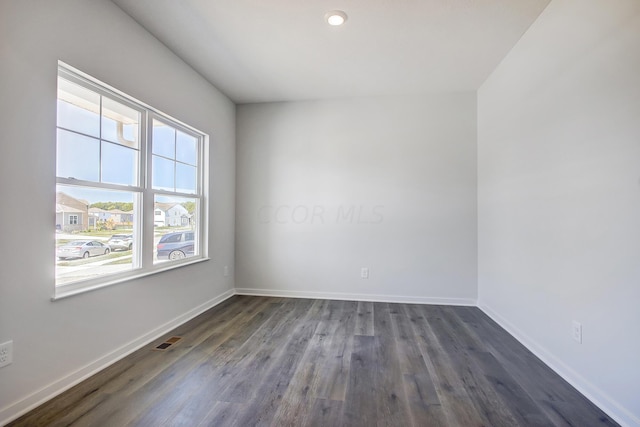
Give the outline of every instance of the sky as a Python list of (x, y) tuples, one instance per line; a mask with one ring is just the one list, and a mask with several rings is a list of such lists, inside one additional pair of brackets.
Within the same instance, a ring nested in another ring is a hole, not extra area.
[[(140, 187), (138, 173), (140, 150), (140, 113), (128, 106), (63, 79), (59, 77), (57, 135), (57, 176), (66, 178), (136, 187)], [(180, 131), (154, 118), (152, 137), (152, 180), (154, 189), (197, 194), (197, 177), (198, 139)], [(134, 202), (133, 192), (99, 190), (82, 187), (58, 185), (56, 189), (78, 199), (86, 200), (91, 204), (97, 202)], [(155, 201), (170, 202), (182, 202), (194, 199), (158, 196)]]

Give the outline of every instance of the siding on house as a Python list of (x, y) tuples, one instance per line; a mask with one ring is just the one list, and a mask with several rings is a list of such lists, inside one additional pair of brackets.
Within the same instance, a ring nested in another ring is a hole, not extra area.
[(192, 216), (185, 207), (179, 204), (169, 203), (156, 203), (154, 210), (154, 224), (157, 226), (186, 226), (191, 224), (191, 218)]
[[(76, 199), (62, 192), (58, 192), (56, 195), (56, 228), (59, 228), (64, 231), (81, 231), (89, 228), (89, 217), (88, 213), (89, 209), (87, 201)], [(70, 215), (78, 215), (78, 224), (70, 224)]]

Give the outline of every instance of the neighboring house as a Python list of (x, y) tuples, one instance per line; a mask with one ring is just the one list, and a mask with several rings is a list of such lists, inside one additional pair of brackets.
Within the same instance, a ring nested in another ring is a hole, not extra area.
[(86, 218), (86, 212), (75, 208), (60, 204), (56, 204), (56, 229), (67, 232), (78, 231), (83, 231), (83, 223)]
[(109, 211), (112, 214), (116, 216), (117, 220), (116, 222), (120, 223), (121, 224), (132, 223), (133, 221), (133, 212), (131, 211), (123, 211), (118, 209), (114, 209)]
[(94, 207), (88, 209), (89, 215), (89, 227), (94, 228), (98, 228), (98, 224), (102, 222), (106, 222), (110, 220), (116, 225), (132, 224), (133, 220), (133, 212), (128, 212), (122, 211), (118, 209), (106, 210)]
[(87, 230), (89, 226), (88, 203), (87, 201), (76, 199), (62, 192), (58, 192), (56, 195), (56, 229), (67, 232)]
[(108, 212), (102, 209), (93, 207), (88, 209), (89, 217), (89, 226), (92, 228), (96, 228), (98, 222), (107, 221), (110, 216)]
[(191, 224), (191, 215), (184, 206), (176, 203), (155, 203), (154, 212), (154, 226), (187, 226)]

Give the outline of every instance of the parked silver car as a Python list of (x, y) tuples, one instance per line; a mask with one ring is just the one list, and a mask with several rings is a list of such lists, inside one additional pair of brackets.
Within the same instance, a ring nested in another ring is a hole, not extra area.
[(112, 251), (119, 250), (128, 250), (132, 249), (133, 235), (131, 234), (116, 234), (111, 236), (107, 242), (108, 245)]
[(58, 247), (56, 253), (59, 260), (62, 260), (70, 258), (89, 258), (90, 256), (105, 255), (110, 253), (110, 247), (99, 241), (77, 240), (79, 241), (72, 241)]

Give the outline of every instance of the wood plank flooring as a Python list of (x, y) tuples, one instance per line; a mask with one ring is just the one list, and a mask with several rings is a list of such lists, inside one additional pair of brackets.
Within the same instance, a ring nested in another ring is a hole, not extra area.
[[(10, 424), (14, 426), (302, 426), (574, 426), (578, 427), (618, 425), (476, 308), (441, 306), (235, 296), (76, 386)], [(183, 339), (163, 352), (150, 350), (173, 335)]]

